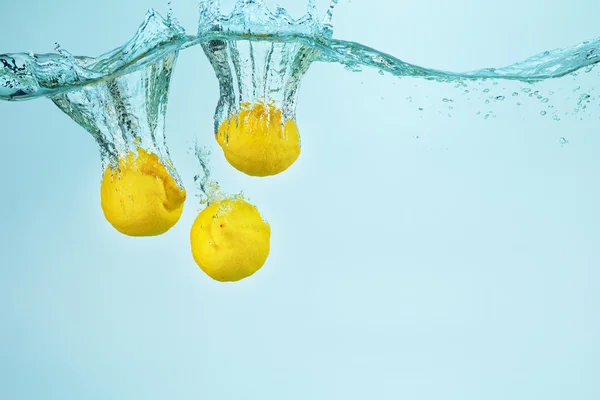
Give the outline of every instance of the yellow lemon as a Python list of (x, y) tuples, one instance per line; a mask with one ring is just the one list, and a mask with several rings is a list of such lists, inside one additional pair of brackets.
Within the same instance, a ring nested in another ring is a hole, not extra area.
[(290, 119), (284, 122), (281, 110), (271, 104), (257, 103), (253, 105), (247, 103), (243, 105), (239, 114), (233, 115), (222, 123), (217, 132), (217, 140), (224, 152), (225, 157), (234, 168), (249, 175), (262, 177), (279, 174), (289, 168), (298, 158), (300, 154), (300, 138), (298, 128), (295, 122)]
[(137, 156), (132, 152), (119, 160), (119, 168), (114, 170), (107, 168), (103, 177), (101, 188), (101, 204), (105, 216), (115, 229), (126, 235), (133, 236), (156, 236), (166, 232), (177, 223), (182, 213), (186, 192), (180, 188), (156, 155), (139, 148)]
[(215, 280), (223, 282), (235, 282), (251, 276), (263, 266), (268, 257), (270, 249), (270, 227), (262, 218), (256, 207), (243, 200), (237, 199), (229, 199), (209, 206), (201, 212), (193, 224), (190, 235), (193, 256), (196, 262), (205, 273)]

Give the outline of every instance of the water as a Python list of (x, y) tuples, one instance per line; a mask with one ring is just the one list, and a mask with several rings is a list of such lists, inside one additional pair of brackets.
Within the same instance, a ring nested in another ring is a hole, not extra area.
[(140, 147), (157, 154), (172, 176), (181, 183), (170, 159), (165, 136), (165, 121), (170, 83), (178, 52), (172, 52), (156, 63), (149, 64), (126, 75), (116, 75), (103, 80), (93, 85), (89, 85), (52, 96), (52, 100), (59, 108), (92, 134), (98, 144), (104, 169), (109, 165), (117, 165), (119, 156), (136, 150)]
[[(186, 35), (184, 29), (171, 17), (164, 19), (155, 10), (150, 10), (135, 36), (126, 44), (97, 58), (83, 57), (73, 57), (64, 51), (44, 55), (25, 53), (0, 55), (0, 99), (11, 101), (23, 100), (52, 95), (103, 80), (115, 75), (123, 75), (157, 61), (169, 54), (194, 45), (202, 45), (205, 49), (213, 42), (267, 42), (269, 46), (290, 44), (294, 47), (310, 48), (315, 55), (315, 61), (339, 63), (352, 70), (360, 70), (364, 67), (370, 67), (397, 77), (414, 77), (444, 82), (463, 82), (490, 80), (514, 80), (525, 83), (532, 83), (559, 78), (578, 72), (589, 73), (600, 60), (600, 38), (584, 41), (571, 47), (546, 51), (505, 67), (487, 68), (465, 72), (449, 72), (413, 65), (393, 56), (361, 44), (332, 38), (333, 32), (330, 23), (334, 2), (322, 23), (313, 1), (309, 1), (308, 13), (299, 19), (294, 19), (282, 7), (271, 12), (261, 0), (239, 0), (231, 14), (221, 15), (217, 0), (203, 0), (200, 5), (200, 21), (197, 35)], [(294, 54), (290, 51), (286, 62), (292, 62)]]
[[(279, 7), (273, 15), (262, 2), (238, 2), (230, 15), (222, 15), (215, 2), (201, 3), (198, 38), (210, 38), (216, 32), (220, 32), (223, 38), (199, 41), (216, 73), (220, 86), (220, 98), (215, 115), (215, 133), (225, 119), (238, 113), (242, 105), (259, 101), (273, 104), (283, 112), (284, 119), (296, 119), (297, 94), (303, 77), (317, 57), (319, 52), (316, 48), (301, 41), (291, 40), (263, 40), (273, 36), (290, 38), (296, 35), (313, 35), (325, 34), (329, 31), (318, 23), (316, 10), (312, 2), (309, 7), (309, 12), (301, 19), (295, 20), (283, 9)], [(249, 32), (262, 40), (239, 40), (249, 35), (244, 32)]]
[(191, 150), (194, 157), (198, 162), (200, 169), (198, 174), (194, 176), (194, 181), (198, 190), (198, 194), (195, 196), (199, 199), (199, 203), (203, 208), (212, 204), (219, 203), (227, 199), (234, 200), (249, 200), (244, 196), (243, 192), (233, 195), (225, 192), (217, 181), (213, 179), (210, 166), (210, 158), (212, 154), (210, 150), (196, 142)]
[[(297, 121), (304, 138), (303, 156), (286, 175), (264, 180), (242, 176), (227, 164), (210, 134), (219, 84), (208, 63), (194, 63), (204, 54), (200, 45), (180, 52), (174, 67), (165, 129), (172, 158), (188, 189), (188, 201), (179, 224), (163, 237), (139, 241), (118, 235), (102, 218), (98, 196), (99, 162), (88, 133), (66, 118), (49, 99), (23, 104), (0, 103), (4, 122), (3, 225), (0, 287), (3, 323), (0, 398), (115, 398), (205, 398), (326, 399), (381, 398), (460, 399), (464, 400), (593, 399), (598, 390), (600, 320), (595, 317), (600, 306), (600, 224), (598, 178), (600, 173), (597, 90), (591, 91), (599, 69), (542, 81), (400, 78), (363, 66), (363, 73), (346, 72), (342, 64), (313, 62), (297, 96)], [(205, 179), (199, 163), (182, 159), (193, 135), (214, 152), (210, 159), (202, 152), (211, 180), (234, 195), (243, 188), (272, 227), (272, 255), (260, 275), (239, 285), (219, 285), (203, 275), (190, 255), (190, 227), (200, 206), (194, 189), (193, 176)], [(456, 21), (439, 10), (430, 22), (447, 24), (431, 28), (431, 37), (439, 38), (452, 25), (468, 26), (474, 19), (494, 33), (504, 54), (489, 48), (491, 41), (476, 38), (462, 49), (452, 39), (452, 51), (485, 46), (489, 55), (505, 57), (514, 43), (498, 32), (511, 30), (512, 15), (527, 14), (512, 29), (516, 35), (556, 30), (573, 34), (582, 10), (563, 16), (557, 11), (532, 13), (504, 7), (506, 19), (493, 14), (500, 2), (480, 8), (466, 2), (451, 5), (465, 15)], [(132, 15), (123, 42), (114, 42), (122, 32), (100, 30), (62, 47), (95, 57), (90, 46), (126, 43), (144, 17), (143, 0), (122, 3), (127, 11), (111, 9), (87, 23), (105, 27), (112, 12)], [(19, 29), (6, 29), (4, 52), (9, 50), (9, 36), (31, 31), (52, 50), (56, 39), (46, 31), (69, 1), (40, 6)], [(409, 62), (392, 24), (371, 41)], [(410, 23), (410, 3), (362, 2)], [(76, 7), (63, 18), (85, 24), (89, 8)], [(423, 54), (415, 44), (425, 67), (440, 67), (440, 55)], [(26, 18), (30, 2), (10, 2)], [(339, 40), (343, 21), (339, 12), (333, 20)], [(461, 65), (484, 66), (473, 54)], [(196, 35), (193, 22), (181, 40)], [(15, 50), (40, 49), (33, 41)], [(361, 34), (357, 23), (356, 41), (369, 44)], [(239, 39), (242, 58), (250, 47)], [(9, 5), (4, 20), (15, 18)], [(146, 120), (146, 111), (129, 111)], [(549, 105), (559, 109), (556, 123)]]
[[(74, 56), (58, 47), (54, 54), (0, 54), (0, 100), (17, 101), (48, 97), (63, 111), (93, 135), (99, 145), (104, 169), (109, 165), (115, 166), (118, 156), (141, 147), (155, 152), (181, 185), (170, 158), (165, 137), (165, 119), (170, 81), (179, 51), (200, 44), (212, 64), (220, 84), (220, 98), (215, 115), (215, 132), (223, 120), (239, 111), (241, 104), (259, 101), (273, 103), (282, 110), (285, 119), (296, 119), (297, 94), (303, 77), (314, 62), (338, 63), (355, 72), (367, 67), (402, 78), (416, 78), (452, 86), (454, 94), (440, 99), (444, 107), (437, 112), (452, 115), (463, 101), (480, 101), (483, 107), (475, 116), (485, 118), (496, 117), (495, 109), (510, 102), (517, 108), (527, 101), (539, 101), (539, 116), (559, 120), (566, 115), (591, 113), (591, 105), (598, 102), (593, 81), (581, 83), (583, 75), (595, 77), (594, 68), (600, 61), (600, 39), (585, 41), (568, 48), (547, 51), (508, 66), (459, 73), (442, 71), (411, 64), (367, 46), (333, 38), (332, 17), (337, 1), (333, 1), (322, 19), (313, 0), (309, 2), (307, 13), (296, 20), (280, 7), (271, 12), (261, 0), (239, 0), (230, 14), (223, 14), (218, 1), (202, 0), (200, 4), (199, 32), (189, 36), (170, 13), (166, 19), (151, 9), (133, 38), (121, 47), (95, 58)], [(557, 96), (572, 99), (568, 110), (558, 109), (551, 100)], [(418, 110), (426, 112), (427, 108), (419, 103)]]

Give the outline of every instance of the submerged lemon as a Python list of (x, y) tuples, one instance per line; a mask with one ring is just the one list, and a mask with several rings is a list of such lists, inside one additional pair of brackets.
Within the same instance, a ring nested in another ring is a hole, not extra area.
[(114, 170), (109, 167), (104, 174), (101, 187), (101, 204), (105, 216), (115, 229), (126, 235), (133, 236), (156, 236), (166, 232), (177, 223), (181, 215), (186, 197), (186, 191), (180, 188), (156, 155), (139, 148), (137, 156), (132, 152), (119, 160), (119, 168)]
[(219, 202), (208, 207), (201, 212), (193, 224), (190, 236), (193, 256), (196, 262), (205, 273), (215, 280), (223, 282), (235, 282), (251, 276), (261, 268), (267, 260), (270, 249), (270, 227), (262, 218), (256, 207), (243, 200), (231, 199)]
[(290, 119), (284, 122), (281, 110), (270, 104), (258, 103), (252, 105), (248, 103), (242, 105), (242, 109), (239, 114), (232, 116), (221, 124), (217, 133), (217, 140), (224, 152), (225, 157), (234, 168), (249, 175), (262, 177), (279, 174), (289, 168), (298, 158), (300, 154), (300, 137), (296, 123)]

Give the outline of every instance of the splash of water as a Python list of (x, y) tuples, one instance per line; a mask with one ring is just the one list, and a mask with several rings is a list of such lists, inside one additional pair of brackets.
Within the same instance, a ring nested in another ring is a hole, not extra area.
[[(271, 103), (281, 109), (285, 119), (294, 119), (300, 81), (313, 62), (340, 63), (353, 72), (368, 66), (397, 77), (421, 78), (429, 81), (450, 83), (459, 90), (465, 100), (484, 97), (486, 110), (478, 113), (487, 118), (496, 114), (489, 108), (513, 99), (519, 107), (523, 99), (533, 98), (545, 107), (539, 113), (559, 120), (564, 111), (554, 108), (550, 99), (555, 91), (536, 90), (526, 87), (499, 90), (498, 82), (516, 81), (526, 85), (536, 85), (562, 77), (591, 72), (600, 61), (600, 39), (582, 42), (574, 46), (545, 52), (503, 68), (488, 68), (462, 73), (448, 72), (414, 65), (364, 45), (333, 38), (332, 17), (337, 0), (333, 0), (323, 19), (319, 17), (314, 0), (309, 1), (307, 13), (298, 19), (293, 18), (280, 6), (273, 12), (260, 0), (238, 0), (231, 14), (222, 14), (218, 0), (201, 0), (198, 35), (187, 35), (172, 16), (171, 10), (166, 20), (151, 9), (133, 38), (123, 46), (96, 58), (74, 56), (59, 48), (55, 54), (0, 54), (0, 99), (14, 101), (48, 97), (95, 138), (102, 154), (103, 167), (114, 165), (119, 156), (140, 146), (157, 154), (175, 178), (180, 182), (172, 165), (165, 142), (165, 117), (169, 85), (178, 52), (191, 46), (200, 45), (212, 64), (219, 80), (221, 94), (215, 117), (215, 132), (224, 119), (238, 111), (242, 104), (259, 101)], [(585, 110), (597, 97), (579, 86), (574, 89), (575, 99), (574, 112)], [(454, 99), (447, 99), (449, 114), (456, 104)]]
[(50, 54), (19, 53), (15, 54), (0, 54), (0, 99), (10, 101), (25, 100), (54, 95), (80, 87), (97, 83), (114, 77), (128, 74), (148, 65), (159, 61), (170, 54), (178, 51), (189, 39), (184, 30), (172, 19), (165, 20), (155, 10), (150, 10), (132, 39), (124, 45), (96, 58), (80, 56), (73, 56), (63, 50)]
[(213, 1), (200, 1), (200, 17), (198, 38), (211, 37), (215, 34), (226, 35), (224, 39), (201, 41), (201, 46), (214, 69), (220, 85), (220, 98), (215, 115), (215, 134), (224, 120), (239, 113), (243, 105), (259, 102), (272, 105), (282, 111), (283, 120), (296, 120), (297, 94), (303, 77), (318, 55), (318, 51), (313, 47), (300, 41), (255, 41), (248, 38), (286, 37), (295, 35), (316, 36), (326, 36), (331, 34), (328, 28), (318, 22), (318, 15), (314, 1), (310, 1), (307, 14), (298, 19), (293, 18), (280, 6), (273, 14), (262, 1), (246, 0), (238, 2), (229, 15), (222, 14), (218, 4)]
[[(21, 100), (50, 95), (80, 86), (89, 85), (111, 76), (127, 74), (164, 57), (168, 54), (191, 46), (218, 41), (234, 41), (267, 42), (271, 44), (291, 43), (296, 46), (305, 46), (317, 52), (316, 61), (340, 63), (353, 70), (359, 70), (363, 67), (372, 67), (399, 77), (414, 77), (449, 82), (491, 79), (514, 80), (529, 83), (558, 78), (595, 65), (600, 61), (600, 38), (582, 42), (572, 47), (547, 51), (503, 68), (487, 68), (462, 73), (442, 71), (410, 64), (390, 55), (361, 44), (332, 38), (331, 21), (335, 0), (321, 24), (313, 0), (309, 4), (307, 14), (299, 19), (292, 18), (285, 9), (279, 7), (272, 13), (261, 0), (238, 0), (232, 13), (226, 16), (220, 14), (219, 1), (203, 0), (200, 4), (201, 17), (197, 36), (186, 35), (173, 19), (164, 20), (151, 10), (133, 39), (125, 45), (97, 58), (83, 57), (66, 57), (62, 54), (0, 54), (0, 100)], [(157, 29), (163, 22), (169, 25), (170, 30)]]
[[(165, 121), (171, 77), (178, 55), (178, 51), (170, 51), (158, 58), (148, 60), (128, 74), (114, 74), (101, 79), (94, 84), (78, 87), (52, 94), (50, 98), (59, 108), (84, 128), (95, 138), (100, 150), (103, 170), (109, 166), (116, 167), (120, 158), (141, 148), (157, 155), (159, 159), (179, 185), (183, 186), (170, 158), (165, 138)], [(61, 57), (69, 60), (74, 71), (91, 66), (92, 71), (110, 68), (117, 63), (125, 63), (133, 65), (142, 57), (149, 47), (154, 47), (158, 44), (179, 39), (183, 35), (183, 31), (169, 19), (165, 20), (155, 13), (151, 11), (133, 41), (116, 52), (112, 52), (91, 62), (87, 59), (83, 60), (74, 57), (60, 49)], [(130, 56), (128, 60), (123, 59), (124, 55)], [(77, 71), (74, 76), (79, 77)]]
[(205, 206), (209, 206), (213, 204), (221, 203), (225, 200), (238, 200), (251, 201), (244, 195), (243, 191), (237, 194), (230, 194), (223, 190), (217, 181), (213, 179), (210, 164), (210, 158), (212, 154), (208, 148), (201, 145), (196, 141), (191, 151), (194, 157), (197, 161), (200, 167), (200, 170), (198, 174), (194, 176), (194, 180), (198, 193), (196, 196), (199, 200), (200, 205)]
[(218, 203), (227, 198), (232, 198), (222, 191), (217, 181), (213, 180), (209, 162), (211, 154), (210, 150), (196, 142), (192, 150), (194, 155), (200, 166), (200, 173), (194, 176), (194, 181), (197, 187), (199, 194), (196, 194), (200, 201), (200, 204), (208, 206), (214, 203)]
[(342, 64), (353, 70), (359, 70), (363, 66), (373, 67), (398, 77), (415, 77), (444, 82), (457, 82), (475, 80), (514, 80), (526, 83), (533, 83), (546, 80), (560, 78), (579, 70), (598, 64), (600, 60), (600, 38), (590, 41), (585, 41), (570, 47), (546, 51), (505, 67), (497, 68), (487, 68), (465, 72), (449, 72), (417, 66), (403, 61), (395, 57), (357, 43), (331, 39), (315, 38), (313, 43), (320, 51), (318, 61), (335, 62)]

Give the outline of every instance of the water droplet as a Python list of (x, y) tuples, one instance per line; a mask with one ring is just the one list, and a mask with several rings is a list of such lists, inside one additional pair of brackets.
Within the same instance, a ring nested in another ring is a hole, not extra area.
[(496, 99), (497, 100), (501, 101), (505, 99), (505, 96), (499, 95), (501, 96), (497, 96)]
[(384, 75), (384, 71), (383, 70), (379, 70), (378, 72), (380, 75)]
[(487, 88), (482, 91), (485, 93), (487, 93), (491, 90)]
[(167, 19), (168, 22), (171, 22), (173, 18), (173, 11), (172, 4), (172, 0), (168, 0), (167, 4), (168, 8)]
[(569, 142), (566, 138), (562, 137), (560, 139), (560, 143), (563, 145), (570, 143)]
[(531, 89), (529, 88), (524, 88), (523, 87), (522, 92), (526, 93), (530, 93), (531, 91)]
[(420, 107), (421, 108), (418, 108), (419, 111), (423, 111), (424, 109)]
[(540, 101), (543, 103), (546, 103), (550, 100), (548, 98), (544, 98)]
[(548, 113), (546, 111), (542, 111), (541, 110), (540, 115), (544, 116)]

